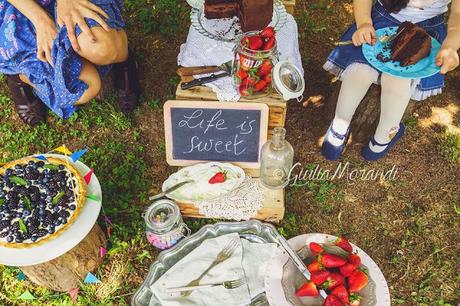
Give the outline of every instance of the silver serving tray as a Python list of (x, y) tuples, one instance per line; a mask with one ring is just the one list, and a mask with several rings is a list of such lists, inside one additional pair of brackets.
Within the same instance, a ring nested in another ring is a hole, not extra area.
[[(279, 234), (272, 225), (255, 220), (240, 222), (223, 222), (207, 225), (194, 234), (181, 240), (178, 244), (171, 248), (160, 253), (156, 261), (151, 266), (148, 274), (142, 285), (135, 293), (131, 301), (132, 306), (156, 306), (161, 304), (155, 301), (149, 288), (154, 282), (158, 279), (169, 269), (190, 252), (201, 244), (205, 240), (232, 233), (239, 233), (241, 237), (249, 241), (257, 243), (278, 243)], [(251, 305), (258, 306), (269, 305), (264, 295), (259, 295), (252, 301)]]

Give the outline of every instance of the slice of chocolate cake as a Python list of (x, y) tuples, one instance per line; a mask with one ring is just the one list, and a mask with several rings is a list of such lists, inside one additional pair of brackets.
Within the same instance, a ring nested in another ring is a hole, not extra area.
[(205, 4), (204, 9), (206, 19), (212, 19), (231, 18), (235, 16), (238, 16), (239, 12), (239, 5), (238, 1), (232, 0), (205, 0)]
[(424, 29), (410, 22), (405, 21), (401, 24), (397, 31), (398, 35), (394, 40), (391, 47), (391, 60), (393, 61), (400, 62), (400, 65), (404, 67), (415, 64), (422, 59), (428, 56), (431, 51), (431, 38)]
[(243, 32), (261, 30), (268, 26), (272, 20), (273, 14), (273, 0), (240, 0), (240, 13), (239, 17), (241, 25)]
[(212, 19), (231, 18), (235, 16), (239, 18), (243, 32), (261, 30), (269, 25), (273, 16), (273, 0), (205, 0), (204, 11), (206, 19)]

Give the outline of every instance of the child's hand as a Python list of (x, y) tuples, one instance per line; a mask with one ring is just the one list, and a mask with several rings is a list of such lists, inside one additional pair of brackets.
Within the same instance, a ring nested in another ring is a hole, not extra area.
[(370, 23), (366, 23), (359, 26), (356, 31), (352, 36), (352, 40), (355, 46), (360, 46), (365, 43), (367, 43), (373, 45), (376, 43), (376, 33), (374, 27)]
[(441, 67), (441, 71), (440, 72), (441, 74), (445, 74), (450, 71), (454, 70), (455, 68), (459, 66), (459, 56), (457, 52), (457, 51), (452, 48), (447, 47), (443, 47), (439, 52), (437, 55), (436, 60), (436, 64)]

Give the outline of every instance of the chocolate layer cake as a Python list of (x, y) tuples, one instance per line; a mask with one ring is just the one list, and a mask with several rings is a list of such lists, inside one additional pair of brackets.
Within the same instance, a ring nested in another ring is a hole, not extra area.
[(243, 32), (258, 30), (261, 30), (268, 26), (272, 19), (273, 13), (273, 0), (205, 0), (204, 10), (206, 19), (231, 18), (235, 16), (239, 18)]
[(431, 43), (431, 38), (424, 29), (410, 22), (405, 21), (401, 24), (397, 31), (398, 35), (394, 40), (391, 47), (391, 60), (399, 62), (402, 67), (415, 64), (422, 59), (426, 57), (430, 54), (432, 44)]

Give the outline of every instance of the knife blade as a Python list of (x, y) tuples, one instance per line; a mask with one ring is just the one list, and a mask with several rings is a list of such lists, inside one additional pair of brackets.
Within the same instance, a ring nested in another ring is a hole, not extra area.
[(189, 183), (191, 183), (195, 181), (193, 180), (187, 180), (182, 182), (181, 182), (174, 185), (162, 192), (154, 196), (149, 197), (149, 200), (154, 200), (162, 198), (166, 196), (167, 194), (172, 192), (176, 190)]
[(208, 73), (213, 73), (221, 71), (226, 71), (224, 72), (230, 73), (231, 71), (233, 61), (229, 61), (217, 66), (209, 66), (185, 67), (181, 67), (177, 69), (177, 74), (180, 76), (189, 76)]
[[(277, 239), (282, 248), (283, 248), (294, 263), (296, 267), (304, 276), (307, 280), (311, 280), (311, 275), (307, 268), (303, 262), (297, 254), (289, 245), (285, 238), (279, 234), (278, 235)], [(318, 291), (322, 297), (325, 298), (327, 297), (327, 293), (323, 290), (322, 289)]]
[(223, 73), (219, 74), (213, 74), (210, 76), (196, 79), (192, 81), (184, 83), (181, 84), (181, 89), (184, 90), (192, 88), (198, 86), (208, 83), (209, 83), (217, 79), (228, 76), (230, 75), (226, 72)]

